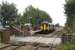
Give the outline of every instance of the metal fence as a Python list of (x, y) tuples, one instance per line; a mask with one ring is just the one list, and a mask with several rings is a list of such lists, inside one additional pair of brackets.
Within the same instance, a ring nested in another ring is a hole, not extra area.
[(64, 43), (68, 42), (73, 43), (75, 43), (75, 35), (66, 35), (62, 36), (62, 42)]

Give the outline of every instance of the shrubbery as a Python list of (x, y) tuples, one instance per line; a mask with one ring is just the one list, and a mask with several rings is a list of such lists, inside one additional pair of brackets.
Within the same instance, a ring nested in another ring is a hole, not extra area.
[(57, 47), (58, 49), (59, 50), (75, 50), (75, 44), (71, 43), (64, 43), (66, 44), (62, 44)]

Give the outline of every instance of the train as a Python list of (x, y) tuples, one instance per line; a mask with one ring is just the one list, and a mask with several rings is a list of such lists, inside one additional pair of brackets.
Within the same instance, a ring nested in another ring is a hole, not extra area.
[(41, 29), (40, 33), (42, 34), (46, 34), (51, 33), (56, 30), (55, 29), (55, 28), (53, 24), (48, 22), (42, 22), (40, 25), (40, 31)]
[[(51, 33), (56, 30), (54, 25), (53, 24), (46, 21), (42, 22), (40, 24), (32, 26), (32, 30), (36, 31), (35, 34), (37, 33), (38, 35), (38, 33), (42, 34), (46, 34)], [(41, 31), (38, 31), (39, 30)]]

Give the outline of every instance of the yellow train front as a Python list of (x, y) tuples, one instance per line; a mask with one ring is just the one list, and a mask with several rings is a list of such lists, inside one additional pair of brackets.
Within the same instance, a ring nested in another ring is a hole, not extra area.
[(39, 33), (43, 34), (47, 34), (53, 32), (55, 30), (52, 24), (51, 26), (48, 22), (44, 22), (40, 24), (40, 26), (41, 32)]

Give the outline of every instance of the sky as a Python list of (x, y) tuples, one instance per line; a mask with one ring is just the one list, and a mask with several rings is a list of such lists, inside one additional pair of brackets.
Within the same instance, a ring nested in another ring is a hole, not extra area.
[(2, 1), (6, 1), (10, 3), (15, 3), (17, 5), (15, 5), (19, 11), (17, 12), (22, 13), (23, 13), (23, 12), (27, 6), (31, 5), (35, 7), (36, 8), (38, 8), (45, 11), (49, 14), (53, 21), (53, 24), (57, 24), (58, 23), (63, 26), (64, 26), (64, 25), (66, 21), (66, 17), (64, 13), (64, 8), (65, 0), (0, 0), (0, 4)]

